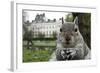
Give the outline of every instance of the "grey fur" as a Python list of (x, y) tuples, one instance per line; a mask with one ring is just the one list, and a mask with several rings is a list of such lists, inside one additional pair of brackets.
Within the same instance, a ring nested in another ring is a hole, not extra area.
[(79, 33), (78, 22), (78, 18), (76, 17), (74, 21), (75, 22), (70, 22), (62, 24), (61, 31), (58, 35), (57, 38), (57, 45), (56, 49), (57, 47), (56, 51), (52, 54), (50, 61), (54, 61), (67, 60), (81, 60), (90, 59), (91, 57), (91, 51), (90, 50), (84, 41), (84, 40), (80, 32)]

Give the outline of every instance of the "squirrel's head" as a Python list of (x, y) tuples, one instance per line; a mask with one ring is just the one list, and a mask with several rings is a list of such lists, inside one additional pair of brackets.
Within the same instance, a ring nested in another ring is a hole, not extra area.
[(76, 41), (76, 39), (79, 34), (78, 22), (78, 18), (76, 17), (74, 21), (75, 22), (72, 22), (62, 23), (62, 27), (60, 29), (60, 34), (58, 35), (60, 35), (59, 39), (64, 47), (71, 47), (75, 45)]

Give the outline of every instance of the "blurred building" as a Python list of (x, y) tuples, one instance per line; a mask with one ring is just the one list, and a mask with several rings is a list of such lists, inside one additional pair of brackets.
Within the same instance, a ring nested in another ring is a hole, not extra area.
[(32, 23), (34, 31), (34, 37), (37, 37), (40, 33), (44, 35), (46, 36), (44, 37), (53, 37), (53, 34), (58, 33), (60, 29), (61, 25), (61, 22), (50, 22), (48, 23)]
[(45, 15), (45, 13), (41, 14), (37, 14), (35, 18), (35, 20), (32, 20), (31, 25), (31, 26), (34, 31), (33, 30), (34, 36), (34, 37), (38, 37), (40, 33), (41, 34), (45, 36), (43, 37), (54, 37), (54, 33), (55, 34), (59, 33), (60, 28), (62, 24), (61, 20), (57, 20), (55, 19), (51, 20), (46, 18)]

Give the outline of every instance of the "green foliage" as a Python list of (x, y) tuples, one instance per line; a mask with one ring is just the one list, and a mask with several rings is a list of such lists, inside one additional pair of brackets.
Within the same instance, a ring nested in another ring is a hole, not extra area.
[(27, 22), (22, 22), (24, 23), (23, 26), (23, 39), (30, 40), (32, 40), (33, 35), (34, 37), (33, 29), (29, 30), (30, 26), (31, 28), (31, 24), (28, 20)]
[(68, 13), (70, 14), (66, 15), (65, 21), (68, 22), (73, 22), (73, 17), (72, 13)]
[(23, 34), (23, 39), (28, 40), (32, 40), (33, 36), (33, 32), (31, 31), (26, 31), (24, 35)]

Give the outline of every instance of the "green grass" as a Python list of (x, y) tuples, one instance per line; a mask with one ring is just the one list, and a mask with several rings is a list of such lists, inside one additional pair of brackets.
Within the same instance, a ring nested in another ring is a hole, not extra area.
[(56, 42), (54, 41), (33, 41), (35, 47), (36, 46), (55, 46), (56, 44)]
[[(40, 62), (49, 61), (50, 58), (52, 53), (53, 53), (54, 49), (55, 49), (56, 45), (55, 41), (35, 41), (37, 40), (33, 41), (34, 45), (33, 44), (33, 48), (37, 48), (36, 47), (41, 49), (37, 50), (33, 50), (25, 48), (28, 46), (25, 47), (25, 43), (27, 42), (23, 41), (24, 44), (23, 49), (23, 62)], [(49, 49), (44, 49), (47, 48)]]
[[(56, 41), (40, 41), (36, 40), (38, 41), (34, 40), (36, 41), (32, 41), (34, 45), (32, 46), (51, 46), (51, 47), (56, 45)], [(23, 41), (23, 42), (24, 47), (27, 43), (26, 41)]]
[(51, 54), (52, 54), (53, 50), (32, 50), (34, 51), (27, 49), (23, 49), (23, 62), (36, 62), (49, 61)]

